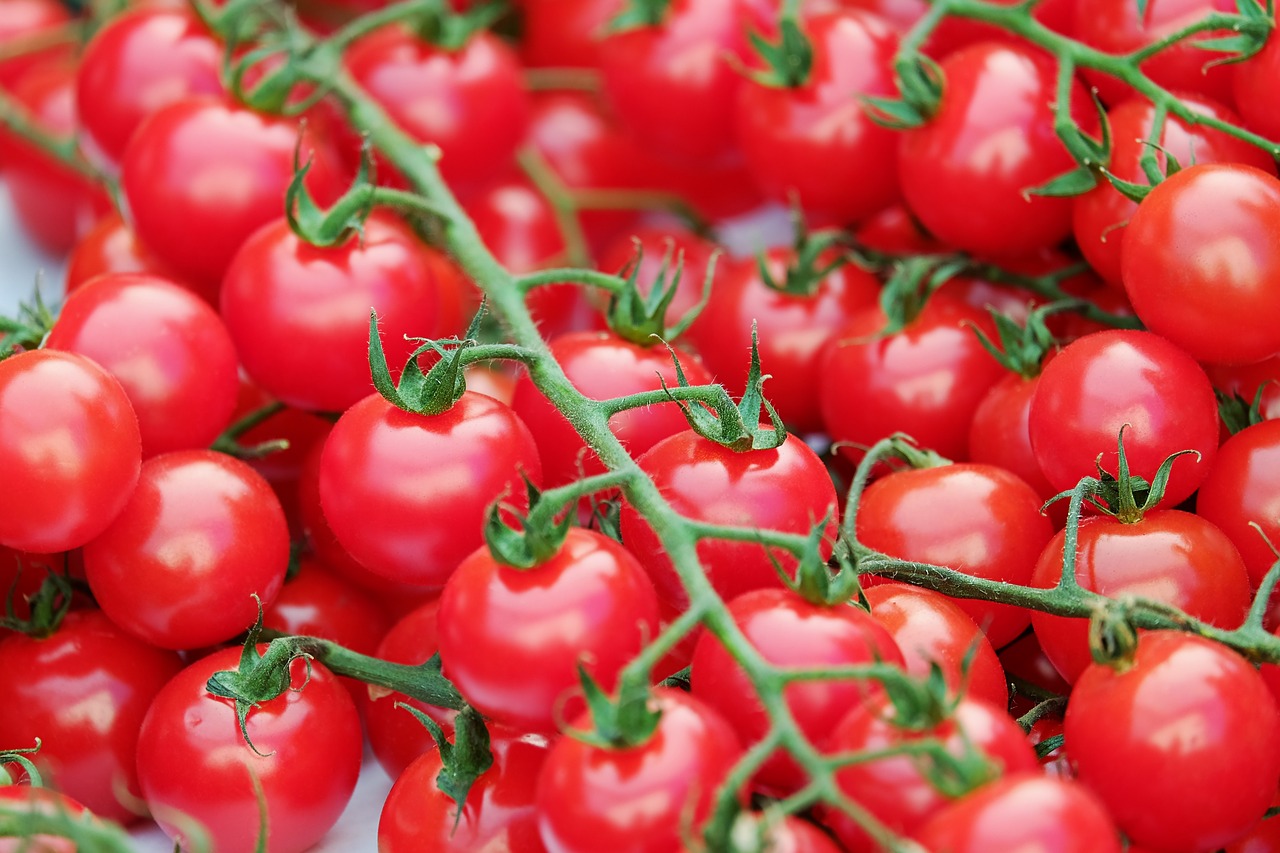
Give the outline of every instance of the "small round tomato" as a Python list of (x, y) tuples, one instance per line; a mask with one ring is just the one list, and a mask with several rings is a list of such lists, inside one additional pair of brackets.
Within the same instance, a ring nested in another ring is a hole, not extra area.
[(183, 844), (191, 819), (205, 826), (215, 849), (228, 853), (247, 853), (256, 849), (261, 825), (259, 796), (266, 811), (267, 847), (274, 853), (300, 853), (318, 842), (336, 821), (352, 795), (360, 770), (362, 743), (359, 718), (349, 695), (330, 671), (317, 661), (295, 660), (289, 665), (290, 687), (276, 698), (252, 706), (244, 722), (250, 746), (241, 733), (234, 702), (206, 692), (206, 681), (217, 672), (237, 669), (242, 649), (230, 647), (190, 664), (159, 692), (143, 720), (138, 740), (137, 767), (143, 795), (159, 825), (174, 840)]
[(1205, 365), (1206, 372), (1215, 388), (1229, 396), (1238, 396), (1251, 406), (1261, 390), (1259, 413), (1262, 419), (1280, 419), (1280, 355), (1249, 365), (1221, 366)]
[(1196, 505), (1197, 514), (1222, 530), (1238, 550), (1254, 586), (1259, 584), (1277, 558), (1266, 541), (1250, 524), (1256, 523), (1272, 543), (1280, 542), (1280, 421), (1272, 420), (1253, 425), (1227, 440), (1220, 449), (1199, 492)]
[(0, 362), (0, 471), (4, 472), (4, 487), (0, 489), (0, 544), (19, 550), (41, 553), (63, 552), (82, 546), (103, 531), (126, 505), (138, 479), (141, 462), (141, 442), (137, 418), (120, 382), (86, 357), (54, 350), (37, 350), (14, 355)]
[(1154, 631), (1140, 636), (1133, 659), (1114, 667), (1095, 663), (1085, 670), (1074, 687), (1065, 717), (1065, 738), (1080, 781), (1098, 796), (1118, 825), (1132, 842), (1161, 850), (1213, 850), (1242, 836), (1264, 816), (1280, 782), (1280, 711), (1255, 667), (1228, 647), (1198, 636), (1176, 631)]
[(99, 220), (98, 224), (77, 242), (68, 260), (65, 290), (68, 296), (90, 279), (106, 273), (149, 273), (172, 279), (167, 266), (141, 244), (132, 230), (118, 213), (110, 213)]
[(528, 67), (573, 68), (595, 69), (600, 63), (600, 34), (618, 11), (616, 0), (525, 0), (522, 4), (524, 27), (520, 46), (522, 59)]
[(1262, 49), (1248, 60), (1231, 66), (1234, 70), (1232, 85), (1235, 105), (1249, 128), (1271, 139), (1280, 138), (1280, 111), (1276, 107), (1272, 94), (1274, 82), (1280, 72), (1280, 38), (1272, 32)]
[(245, 463), (215, 451), (193, 450), (163, 454), (144, 462), (137, 486), (123, 511), (84, 550), (86, 575), (96, 600), (110, 618), (127, 631), (165, 649), (203, 648), (229, 639), (255, 623), (259, 605), (270, 605), (282, 585), (289, 558), (289, 536), (283, 512), (268, 483)]
[(1031, 445), (1029, 429), (1030, 406), (1040, 377), (1027, 378), (1016, 374), (1008, 374), (992, 387), (976, 409), (970, 427), (968, 449), (968, 457), (971, 461), (1000, 467), (1016, 475), (1025, 482), (1041, 497), (1047, 499), (1055, 494), (1039, 465)]
[[(666, 274), (665, 285), (670, 286), (678, 267), (681, 273), (677, 289), (666, 315), (669, 324), (682, 318), (703, 299), (707, 272), (719, 247), (714, 243), (681, 225), (672, 222), (637, 226), (605, 246), (600, 255), (598, 265), (602, 271), (623, 275), (634, 274), (641, 293), (649, 294), (665, 264)], [(731, 259), (720, 255), (716, 257), (711, 293), (716, 294), (723, 288), (736, 266)], [(688, 334), (692, 339), (700, 324), (695, 321)], [(709, 304), (698, 317), (708, 316), (711, 310)], [(639, 255), (638, 267), (632, 267)]]
[[(6, 0), (0, 7), (0, 44), (6, 47), (15, 46), (28, 39), (39, 38), (72, 21), (69, 9), (56, 0)], [(32, 50), (25, 50), (0, 61), (0, 87), (8, 91), (31, 69), (72, 53), (72, 45), (63, 43)]]

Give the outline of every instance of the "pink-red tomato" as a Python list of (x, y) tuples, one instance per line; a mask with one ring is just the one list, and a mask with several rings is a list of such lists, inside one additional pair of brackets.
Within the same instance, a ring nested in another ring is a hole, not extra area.
[[(71, 15), (67, 7), (56, 0), (6, 0), (0, 7), (0, 44), (7, 48), (31, 39), (36, 39), (51, 34), (59, 28), (71, 22)], [(0, 87), (8, 91), (31, 69), (61, 57), (70, 57), (73, 45), (60, 43), (33, 50), (25, 50), (0, 61)]]
[(975, 410), (969, 432), (968, 457), (971, 461), (1000, 467), (1016, 475), (1031, 487), (1041, 497), (1047, 499), (1055, 494), (1039, 465), (1030, 442), (1029, 423), (1030, 406), (1040, 377), (1027, 378), (1011, 372), (993, 386)]
[(77, 242), (68, 260), (65, 291), (69, 295), (89, 280), (99, 275), (109, 273), (149, 273), (172, 279), (172, 275), (165, 264), (141, 244), (129, 226), (118, 213), (110, 213), (100, 219), (96, 225)]
[(1237, 548), (1254, 586), (1258, 585), (1277, 558), (1264, 538), (1250, 523), (1256, 523), (1273, 544), (1280, 542), (1280, 421), (1272, 420), (1253, 425), (1227, 440), (1220, 449), (1198, 494), (1196, 506), (1196, 514), (1220, 528)]
[(1232, 85), (1235, 105), (1249, 128), (1270, 139), (1280, 138), (1280, 110), (1276, 109), (1273, 93), (1273, 85), (1280, 71), (1280, 38), (1271, 35), (1260, 51), (1246, 61), (1230, 66), (1234, 71)]
[(523, 31), (521, 43), (521, 56), (528, 67), (574, 68), (595, 69), (600, 63), (600, 36), (611, 19), (618, 13), (620, 6), (617, 0), (523, 0)]

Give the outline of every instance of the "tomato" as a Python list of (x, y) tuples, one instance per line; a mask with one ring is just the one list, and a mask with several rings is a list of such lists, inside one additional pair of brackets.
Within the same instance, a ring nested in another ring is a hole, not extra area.
[(946, 247), (939, 243), (926, 233), (905, 206), (900, 203), (887, 207), (863, 223), (855, 232), (855, 238), (861, 245), (890, 254), (919, 254), (942, 253), (946, 251)]
[[(1003, 709), (972, 698), (961, 698), (949, 718), (922, 732), (895, 725), (893, 708), (884, 696), (852, 709), (837, 726), (828, 740), (827, 751), (833, 753), (880, 750), (924, 738), (934, 738), (952, 755), (961, 756), (974, 749), (986, 756), (1000, 776), (1038, 769), (1037, 761), (1020, 728)], [(949, 798), (932, 785), (923, 771), (928, 764), (909, 755), (896, 755), (841, 768), (836, 774), (836, 781), (843, 793), (896, 833), (910, 835), (948, 804)], [(827, 806), (822, 809), (823, 820), (852, 852), (876, 849), (852, 818)]]
[(536, 446), (526, 426), (510, 408), (485, 395), (467, 392), (450, 410), (430, 417), (401, 411), (375, 393), (351, 407), (333, 427), (322, 454), (319, 487), (323, 512), (339, 543), (370, 571), (407, 584), (441, 586), (464, 558), (481, 545), (483, 524), (489, 504), (501, 498), (520, 508), (528, 506), (521, 474), (540, 483), (542, 474)]
[[(904, 133), (898, 159), (898, 174), (905, 202), (930, 233), (949, 245), (988, 257), (1019, 257), (1059, 243), (1070, 231), (1072, 200), (1024, 194), (1076, 166), (1054, 132), (1055, 65), (1032, 48), (999, 42), (983, 42), (953, 53), (940, 63), (946, 83), (940, 107), (924, 126)], [(1096, 113), (1083, 87), (1074, 82), (1071, 88), (1071, 114), (1086, 133), (1096, 129)]]
[[(1054, 533), (1050, 521), (1039, 512), (1041, 500), (1028, 485), (1003, 469), (977, 464), (957, 464), (931, 468), (893, 472), (871, 484), (862, 495), (857, 518), (857, 538), (860, 543), (895, 558), (947, 566), (977, 577), (1014, 584), (1026, 584), (1036, 560)], [(1018, 637), (1027, 626), (1031, 615), (1023, 609), (976, 599), (953, 599), (983, 629), (994, 648), (1000, 648)]]
[(105, 273), (150, 273), (169, 278), (173, 278), (166, 265), (140, 243), (126, 222), (117, 213), (110, 213), (100, 219), (96, 225), (77, 242), (68, 260), (65, 288), (68, 295), (92, 278)]
[[(749, 642), (767, 662), (780, 667), (856, 666), (882, 662), (902, 666), (903, 655), (886, 629), (863, 609), (849, 604), (830, 606), (811, 604), (789, 590), (759, 589), (731, 600), (728, 611)], [(693, 695), (715, 709), (732, 725), (744, 745), (753, 745), (767, 735), (771, 723), (750, 679), (716, 637), (704, 631), (695, 648), (691, 669)], [(876, 681), (818, 680), (793, 683), (784, 688), (788, 706), (799, 727), (812, 742), (820, 742), (849, 709), (882, 690)], [(755, 775), (753, 784), (769, 792), (784, 796), (802, 789), (809, 780), (805, 771), (783, 750), (776, 750)]]
[(5, 471), (5, 487), (0, 490), (0, 545), (31, 552), (50, 553), (76, 549), (102, 532), (123, 509), (138, 479), (141, 462), (141, 443), (137, 419), (121, 384), (91, 360), (78, 355), (51, 350), (36, 350), (12, 356), (0, 362), (0, 470)]
[(1197, 496), (1196, 513), (1222, 530), (1238, 550), (1253, 586), (1259, 585), (1276, 558), (1266, 541), (1249, 523), (1256, 523), (1273, 543), (1280, 541), (1280, 421), (1265, 421), (1242, 431), (1223, 443)]
[[(0, 814), (19, 816), (26, 814), (58, 814), (81, 820), (85, 820), (86, 808), (69, 797), (51, 788), (35, 787), (24, 785), (2, 785), (0, 789)], [(27, 837), (0, 837), (0, 853), (77, 853), (77, 845), (67, 838), (48, 834), (37, 834)]]
[[(738, 453), (688, 430), (659, 442), (636, 461), (675, 511), (688, 518), (710, 523), (806, 534), (826, 516), (825, 538), (834, 539), (836, 500), (835, 489), (819, 457), (793, 434), (779, 448)], [(703, 571), (723, 599), (729, 600), (753, 589), (777, 587), (782, 585), (769, 552), (757, 543), (702, 539), (696, 547)], [(621, 513), (621, 537), (653, 578), (660, 597), (683, 609), (688, 597), (671, 562), (652, 527), (625, 501)], [(779, 553), (773, 556), (784, 571), (793, 573), (796, 562), (792, 555)]]
[[(1241, 626), (1251, 598), (1249, 577), (1235, 547), (1221, 530), (1198, 516), (1175, 510), (1156, 510), (1134, 523), (1122, 523), (1109, 517), (1082, 518), (1078, 533), (1075, 575), (1081, 587), (1114, 598), (1140, 596), (1176, 606), (1191, 615), (1228, 630)], [(1075, 681), (1091, 661), (1088, 638), (1088, 620), (1032, 613), (1032, 623), (1044, 652), (1068, 681)], [(1057, 584), (1062, 574), (1065, 532), (1060, 532), (1046, 547), (1031, 578), (1031, 585), (1047, 589)]]
[[(730, 725), (701, 701), (679, 690), (655, 689), (652, 704), (662, 715), (650, 739), (637, 746), (612, 748), (588, 744), (571, 737), (563, 737), (552, 747), (540, 773), (535, 800), (541, 839), (549, 853), (655, 853), (678, 850), (685, 832), (695, 833), (709, 816), (715, 793), (743, 752)], [(578, 720), (577, 728), (589, 728), (588, 719)]]
[[(921, 445), (956, 461), (965, 459), (969, 427), (975, 410), (989, 389), (1004, 375), (1004, 369), (989, 355), (966, 324), (974, 323), (988, 329), (991, 320), (983, 313), (943, 294), (934, 294), (917, 317), (896, 334), (881, 336), (888, 319), (878, 306), (857, 313), (829, 342), (820, 361), (818, 389), (823, 421), (832, 440), (867, 446), (898, 431), (909, 434)], [(846, 448), (842, 452), (861, 458)]]
[(39, 737), (42, 747), (34, 759), (49, 783), (85, 805), (98, 816), (121, 822), (135, 822), (142, 814), (134, 762), (139, 728), (153, 697), (183, 666), (175, 653), (154, 648), (119, 629), (97, 610), (83, 610), (70, 613), (51, 636), (37, 639), (15, 633), (0, 643), (0, 692), (7, 698), (0, 706), (0, 738), (7, 744), (29, 744)]
[(341, 166), (334, 151), (292, 120), (268, 117), (207, 97), (190, 97), (157, 110), (138, 128), (125, 152), (121, 164), (121, 182), (137, 237), (175, 272), (215, 304), (222, 277), (239, 247), (256, 229), (282, 215), (285, 190), (292, 179), (295, 147), (311, 165), (307, 185), (320, 205), (330, 204), (345, 189), (340, 182)]
[[(665, 283), (670, 286), (678, 266), (682, 270), (676, 293), (666, 314), (669, 325), (681, 319), (702, 300), (707, 271), (718, 246), (709, 240), (680, 225), (673, 223), (638, 225), (603, 248), (597, 266), (603, 271), (622, 275), (634, 272), (641, 294), (650, 293), (667, 259)], [(737, 266), (731, 259), (721, 255), (716, 258), (711, 292), (715, 294), (727, 285), (727, 280)], [(687, 335), (694, 339), (699, 324), (695, 322)], [(638, 269), (632, 271), (629, 266), (636, 262), (637, 252), (640, 256)], [(713, 310), (708, 304), (702, 313), (709, 317)], [(689, 344), (688, 339), (682, 339), (681, 344)], [(699, 343), (695, 342), (691, 345), (696, 349)]]
[(1275, 702), (1254, 666), (1225, 646), (1185, 632), (1154, 631), (1140, 636), (1131, 664), (1117, 668), (1093, 663), (1076, 682), (1066, 714), (1065, 737), (1080, 781), (1094, 791), (1118, 825), (1134, 843), (1170, 851), (1214, 850), (1240, 837), (1262, 818), (1280, 783), (1280, 720)]
[[(1034, 632), (1028, 632), (1016, 641), (1000, 650), (999, 660), (1008, 676), (1014, 677), (1054, 694), (1065, 695), (1070, 691), (1070, 684), (1064, 679), (1044, 653)], [(1028, 710), (1036, 704), (1030, 697), (1020, 693), (1015, 685), (1013, 703), (1021, 703), (1020, 707)]]
[[(6, 0), (0, 7), (0, 44), (7, 48), (16, 45), (29, 38), (36, 38), (50, 33), (71, 21), (71, 16), (67, 8), (55, 0)], [(31, 51), (25, 51), (0, 61), (0, 88), (10, 92), (25, 73), (33, 68), (72, 54), (71, 45), (62, 44)]]
[[(83, 567), (79, 551), (62, 554), (32, 554), (0, 546), (0, 614), (13, 617), (19, 620), (27, 620), (31, 617), (30, 599), (41, 587), (50, 574), (71, 575), (83, 580)], [(0, 641), (11, 629), (7, 626), (0, 624)]]
[(459, 806), (437, 786), (442, 764), (438, 750), (419, 757), (400, 775), (382, 807), (378, 828), (378, 850), (382, 853), (412, 853), (427, 850), (443, 853), (473, 853), (482, 850), (540, 853), (545, 849), (539, 837), (534, 803), (538, 777), (548, 751), (547, 741), (535, 736), (514, 737), (506, 733), (494, 733), (490, 742), (495, 764), (478, 777), (468, 792), (460, 818), (454, 820)]
[(944, 850), (950, 853), (993, 853), (1018, 850), (1051, 850), (1057, 853), (1121, 853), (1119, 835), (1105, 808), (1086, 788), (1068, 781), (1034, 775), (1018, 775), (1002, 779), (960, 800), (938, 813), (915, 834), (914, 839), (929, 850)]
[(1273, 99), (1269, 97), (1276, 74), (1280, 72), (1280, 38), (1269, 37), (1262, 49), (1251, 58), (1234, 66), (1232, 85), (1235, 105), (1249, 128), (1272, 140), (1280, 136), (1280, 111), (1276, 110)]
[[(462, 189), (474, 188), (510, 163), (528, 124), (529, 101), (521, 85), (518, 60), (511, 48), (494, 35), (481, 31), (456, 50), (445, 50), (420, 38), (408, 28), (396, 25), (382, 28), (352, 45), (345, 53), (345, 65), (354, 80), (404, 131), (419, 141), (437, 146), (441, 151), (440, 170), (447, 183)], [(404, 181), (389, 164), (381, 162), (378, 173), (399, 183)]]
[[(583, 331), (566, 333), (549, 341), (550, 351), (576, 389), (591, 399), (605, 399), (649, 391), (678, 385), (671, 353), (663, 346), (646, 347), (626, 341), (611, 333)], [(606, 468), (589, 449), (570, 423), (538, 389), (526, 372), (517, 382), (512, 407), (531, 430), (538, 447), (548, 486), (561, 485), (578, 479), (584, 474), (602, 473)], [(689, 428), (681, 409), (673, 403), (662, 403), (620, 413), (610, 419), (610, 429), (634, 456), (643, 453), (659, 441)], [(676, 351), (688, 382), (694, 385), (710, 384), (713, 378), (697, 358), (677, 347)]]
[(1030, 486), (1041, 498), (1048, 499), (1056, 493), (1042, 472), (1031, 445), (1029, 429), (1030, 406), (1040, 377), (1026, 378), (1012, 372), (996, 383), (978, 405), (970, 425), (968, 448), (968, 458), (975, 462), (1003, 468), (1017, 476)]
[(299, 853), (319, 841), (336, 821), (349, 800), (359, 775), (362, 747), (359, 717), (347, 692), (325, 666), (315, 661), (294, 660), (290, 665), (290, 688), (274, 699), (253, 706), (245, 722), (252, 749), (239, 731), (234, 703), (206, 692), (206, 682), (215, 672), (237, 668), (242, 649), (229, 647), (190, 664), (159, 692), (142, 722), (138, 743), (138, 775), (146, 802), (165, 833), (180, 844), (185, 837), (184, 826), (189, 819), (202, 823), (219, 853), (247, 853), (256, 849), (260, 823), (257, 786), (267, 810), (267, 848), (276, 853)]
[(1098, 465), (1115, 476), (1117, 472), (1117, 442), (1121, 426), (1128, 425), (1123, 439), (1131, 473), (1151, 481), (1161, 463), (1175, 451), (1194, 450), (1201, 454), (1198, 463), (1194, 456), (1175, 460), (1162, 506), (1175, 506), (1193, 493), (1206, 475), (1218, 447), (1217, 405), (1206, 375), (1190, 356), (1166, 340), (1148, 332), (1115, 330), (1090, 334), (1071, 343), (1046, 365), (1031, 403), (1028, 427), (1033, 451), (1050, 485), (1057, 490), (1073, 489), (1081, 478), (1098, 476)]
[[(940, 668), (949, 688), (999, 707), (1007, 706), (1009, 695), (1004, 670), (989, 640), (969, 615), (954, 602), (933, 591), (900, 583), (882, 583), (866, 587), (863, 592), (875, 620), (886, 628), (904, 658), (904, 667), (908, 673), (922, 679), (928, 677), (934, 663)], [(968, 670), (963, 668), (968, 659)]]
[(1205, 369), (1214, 387), (1228, 394), (1238, 396), (1252, 406), (1260, 388), (1263, 390), (1258, 412), (1263, 419), (1280, 419), (1280, 355), (1250, 365), (1222, 366), (1205, 365)]
[(189, 649), (205, 647), (230, 639), (254, 623), (259, 604), (270, 605), (282, 585), (289, 557), (289, 538), (283, 511), (266, 481), (242, 461), (205, 449), (162, 454), (144, 462), (137, 487), (123, 511), (100, 536), (85, 547), (85, 570), (92, 592), (105, 613), (126, 631), (162, 648)]
[(222, 47), (193, 13), (181, 8), (144, 8), (130, 10), (110, 20), (86, 45), (76, 79), (76, 99), (85, 134), (85, 142), (94, 156), (118, 164), (132, 135), (145, 118), (158, 109), (192, 95), (221, 95)]
[(526, 65), (535, 68), (595, 68), (601, 62), (600, 35), (619, 9), (618, 0), (525, 0), (521, 49), (521, 55)]
[(1188, 167), (1159, 184), (1141, 204), (1129, 227), (1121, 263), (1125, 288), (1141, 321), (1152, 331), (1167, 338), (1199, 361), (1227, 364), (1249, 364), (1280, 353), (1280, 333), (1268, 319), (1280, 310), (1280, 182), (1272, 174), (1243, 165), (1207, 164)]

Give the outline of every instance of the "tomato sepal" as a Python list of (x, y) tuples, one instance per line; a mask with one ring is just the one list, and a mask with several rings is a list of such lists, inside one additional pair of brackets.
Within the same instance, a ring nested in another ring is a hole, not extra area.
[(667, 325), (666, 315), (678, 293), (683, 273), (683, 250), (677, 255), (674, 270), (670, 266), (675, 241), (669, 241), (662, 263), (647, 294), (643, 294), (638, 285), (638, 278), (642, 268), (643, 247), (637, 240), (635, 255), (628, 265), (622, 285), (611, 294), (606, 312), (606, 320), (611, 330), (623, 339), (644, 347), (651, 347), (659, 340), (671, 341), (680, 336), (696, 321), (709, 301), (719, 253), (714, 251), (708, 260), (700, 300), (690, 308), (672, 326)]
[(397, 702), (395, 707), (409, 712), (429, 731), (438, 748), (442, 768), (436, 779), (437, 788), (457, 804), (453, 828), (455, 832), (461, 820), (467, 797), (476, 780), (495, 765), (490, 736), (482, 716), (472, 706), (466, 705), (454, 719), (454, 741), (450, 742), (437, 722), (421, 710), (407, 703)]
[(578, 665), (579, 679), (593, 726), (591, 731), (572, 728), (566, 729), (566, 735), (586, 744), (603, 749), (629, 748), (643, 744), (656, 732), (662, 712), (651, 703), (651, 691), (646, 683), (623, 674), (618, 686), (618, 697), (615, 701), (601, 687), (580, 661)]

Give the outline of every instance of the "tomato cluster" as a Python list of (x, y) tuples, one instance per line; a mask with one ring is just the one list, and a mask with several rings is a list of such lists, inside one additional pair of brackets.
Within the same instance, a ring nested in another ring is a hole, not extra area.
[[(383, 851), (879, 851), (1280, 851), (1280, 643), (1273, 592), (1280, 535), (1280, 148), (1272, 85), (1280, 54), (1269, 17), (1215, 1), (1051, 0), (1027, 3), (897, 0), (521, 0), (508, 9), (458, 1), (297, 0), (288, 10), (247, 2), (93, 4), (0, 0), (0, 176), (27, 240), (67, 262), (64, 299), (0, 322), (0, 850), (71, 850), (151, 819), (185, 851), (303, 851), (321, 842), (351, 800), (366, 748), (394, 783), (367, 842)], [(793, 208), (794, 234), (771, 227), (781, 204)]]

